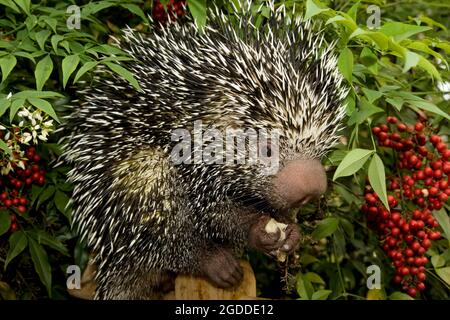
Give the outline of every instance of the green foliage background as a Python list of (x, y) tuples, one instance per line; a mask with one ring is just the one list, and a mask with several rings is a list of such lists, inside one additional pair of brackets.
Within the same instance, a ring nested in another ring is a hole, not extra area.
[[(346, 124), (342, 143), (324, 162), (330, 168), (340, 167), (329, 180), (334, 180), (324, 200), (301, 209), (299, 215), (306, 238), (299, 253), (300, 262), (287, 273), (273, 262), (253, 253), (249, 256), (254, 263), (261, 296), (270, 297), (288, 297), (304, 299), (408, 299), (390, 281), (393, 271), (374, 234), (369, 230), (359, 209), (363, 201), (363, 190), (370, 163), (374, 162), (378, 172), (392, 170), (392, 157), (374, 146), (371, 130), (373, 124), (383, 120), (386, 115), (395, 115), (407, 122), (415, 123), (415, 110), (424, 109), (441, 135), (448, 136), (450, 104), (436, 83), (450, 81), (449, 63), (450, 45), (450, 5), (443, 1), (353, 1), (276, 1), (275, 6), (285, 5), (289, 12), (323, 22), (329, 38), (338, 40), (339, 68), (352, 89), (348, 97)], [(9, 125), (17, 120), (17, 113), (22, 104), (43, 110), (58, 122), (65, 111), (64, 105), (72, 99), (76, 90), (88, 85), (96, 66), (103, 64), (138, 87), (137, 82), (127, 70), (120, 66), (120, 62), (129, 58), (111, 43), (110, 35), (120, 36), (120, 30), (127, 25), (145, 31), (153, 1), (120, 1), (0, 0), (0, 64), (2, 77), (0, 87), (0, 124)], [(68, 298), (65, 287), (66, 267), (70, 264), (85, 265), (87, 254), (70, 228), (70, 208), (65, 208), (73, 187), (64, 181), (68, 167), (54, 165), (60, 151), (56, 134), (37, 148), (47, 164), (46, 185), (31, 189), (32, 210), (20, 218), (18, 231), (9, 234), (9, 219), (0, 218), (0, 249), (0, 296), (4, 299)], [(427, 254), (432, 262), (427, 269), (427, 291), (422, 295), (422, 299), (448, 299), (450, 294), (450, 227), (447, 205), (441, 215), (444, 238), (436, 242)], [(206, 24), (206, 7), (214, 3), (231, 11), (230, 1), (188, 0), (188, 10), (200, 26)], [(383, 286), (381, 290), (368, 291), (366, 267), (373, 264), (380, 265), (382, 272)], [(66, 10), (71, 3), (81, 7), (81, 29), (68, 29), (66, 22), (70, 15)], [(372, 13), (370, 5), (376, 5), (380, 10), (381, 26), (371, 30), (366, 24)], [(252, 1), (260, 22), (265, 18), (265, 0)], [(4, 142), (0, 140), (0, 160), (8, 151)], [(280, 276), (285, 279), (290, 292), (281, 291)], [(345, 157), (347, 165), (339, 165)]]

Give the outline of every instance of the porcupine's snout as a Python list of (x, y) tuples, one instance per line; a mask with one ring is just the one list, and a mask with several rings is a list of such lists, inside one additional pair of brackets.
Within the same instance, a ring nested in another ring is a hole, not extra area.
[(284, 207), (289, 208), (299, 207), (311, 200), (318, 197), (326, 191), (327, 185), (326, 173), (324, 168), (318, 160), (293, 160), (281, 169), (275, 176), (273, 182), (274, 188)]

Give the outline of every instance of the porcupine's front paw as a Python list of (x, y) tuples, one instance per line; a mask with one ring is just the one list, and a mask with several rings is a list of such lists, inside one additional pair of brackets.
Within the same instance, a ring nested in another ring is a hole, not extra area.
[(207, 278), (214, 286), (221, 288), (230, 288), (240, 283), (243, 278), (243, 271), (238, 261), (234, 256), (230, 249), (219, 248), (210, 253), (207, 254), (206, 259), (202, 263), (202, 267), (201, 274)]
[(281, 232), (279, 228), (273, 233), (267, 232), (267, 225), (272, 218), (269, 216), (262, 216), (250, 227), (249, 234), (249, 246), (250, 246), (268, 255), (275, 257), (281, 252), (289, 254), (295, 251), (298, 246), (300, 238), (300, 234), (297, 225), (293, 224), (289, 224), (284, 231), (284, 236), (281, 236)]

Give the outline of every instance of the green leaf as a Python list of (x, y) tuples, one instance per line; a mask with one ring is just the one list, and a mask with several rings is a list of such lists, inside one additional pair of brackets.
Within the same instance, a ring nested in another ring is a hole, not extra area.
[(366, 47), (364, 47), (361, 52), (360, 56), (360, 60), (364, 65), (369, 66), (374, 64), (377, 63), (378, 59), (376, 55), (370, 49)]
[(352, 223), (346, 219), (340, 217), (339, 222), (343, 229), (346, 235), (351, 239), (355, 238), (354, 237), (354, 227)]
[(118, 74), (130, 83), (136, 89), (140, 91), (141, 91), (141, 89), (138, 82), (137, 81), (134, 77), (132, 73), (121, 66), (117, 64), (109, 62), (105, 62), (104, 64), (108, 66), (110, 69)]
[(14, 51), (14, 56), (22, 57), (26, 58), (30, 60), (35, 64), (36, 63), (34, 58), (33, 55), (27, 52), (23, 51), (16, 51), (15, 53)]
[(316, 273), (312, 272), (308, 272), (304, 275), (311, 283), (315, 283), (324, 285), (326, 284), (324, 280)]
[(48, 259), (47, 254), (45, 250), (41, 245), (31, 238), (27, 241), (29, 241), (29, 252), (30, 252), (34, 267), (41, 281), (47, 289), (49, 296), (51, 296), (51, 268)]
[(305, 300), (309, 300), (312, 296), (314, 291), (314, 289), (311, 283), (303, 274), (299, 273), (297, 277), (297, 291), (301, 299)]
[(436, 254), (431, 257), (431, 262), (433, 266), (436, 270), (436, 268), (444, 267), (446, 263), (446, 261), (443, 255)]
[(40, 31), (35, 34), (36, 40), (36, 41), (41, 49), (44, 50), (45, 50), (45, 43), (50, 35), (52, 33), (48, 30), (44, 30)]
[(311, 237), (315, 240), (319, 240), (327, 237), (331, 235), (336, 231), (338, 227), (339, 221), (337, 218), (330, 217), (322, 220), (318, 223), (317, 228), (313, 231)]
[(401, 292), (394, 292), (389, 296), (389, 300), (414, 300), (413, 298), (406, 294)]
[(29, 15), (25, 20), (25, 24), (27, 28), (28, 32), (29, 30), (31, 35), (33, 33), (35, 32), (31, 32), (34, 28), (37, 25), (38, 21), (37, 17), (34, 15)]
[(70, 220), (70, 214), (68, 217), (67, 213), (68, 213), (67, 207), (66, 207), (70, 199), (64, 192), (58, 190), (55, 194), (54, 199), (55, 204), (58, 210), (65, 215), (66, 215), (69, 220)]
[(326, 300), (328, 297), (332, 292), (331, 290), (327, 290), (321, 289), (315, 292), (314, 292), (311, 298), (311, 300)]
[(365, 88), (363, 86), (362, 90), (367, 98), (370, 104), (371, 103), (372, 103), (381, 97), (383, 94), (382, 92)]
[(3, 115), (10, 106), (11, 105), (11, 101), (10, 100), (5, 98), (1, 98), (0, 101), (0, 118)]
[(25, 102), (25, 99), (24, 99), (18, 98), (20, 99), (16, 99), (11, 103), (10, 114), (10, 122), (12, 122), (16, 114), (20, 108), (24, 106)]
[(408, 71), (411, 68), (417, 66), (417, 64), (418, 64), (421, 56), (411, 51), (407, 50), (404, 59), (405, 60), (403, 70), (404, 73)]
[(389, 207), (387, 198), (386, 181), (384, 165), (381, 159), (378, 154), (374, 154), (370, 163), (368, 171), (368, 175), (369, 181), (373, 189), (377, 194), (380, 199), (383, 203), (387, 210), (390, 210)]
[(10, 8), (16, 12), (16, 13), (20, 13), (20, 11), (18, 7), (16, 5), (12, 0), (1, 0), (0, 3), (1, 4), (2, 4)]
[(418, 66), (425, 70), (427, 72), (435, 79), (440, 80), (441, 78), (441, 76), (439, 72), (433, 64), (424, 57), (420, 55), (419, 54), (419, 59)]
[(44, 188), (42, 187), (37, 186), (33, 184), (32, 186), (31, 193), (31, 201), (30, 206), (33, 206), (35, 202), (43, 191), (44, 191)]
[(0, 66), (2, 74), (2, 83), (5, 81), (10, 73), (14, 68), (17, 62), (16, 56), (9, 54), (4, 57), (0, 59)]
[(13, 95), (13, 99), (20, 98), (26, 98), (24, 99), (31, 98), (48, 98), (59, 97), (63, 97), (63, 95), (57, 92), (51, 91), (38, 91), (28, 90), (24, 90)]
[(26, 235), (23, 231), (16, 231), (10, 236), (9, 241), (9, 249), (6, 258), (4, 266), (5, 271), (7, 267), (10, 262), (25, 249), (28, 244), (28, 241)]
[(0, 149), (1, 149), (7, 153), (7, 154), (11, 155), (12, 153), (11, 149), (8, 146), (3, 140), (0, 140)]
[(76, 74), (73, 82), (75, 83), (87, 72), (93, 68), (97, 66), (98, 62), (96, 61), (91, 61), (84, 63), (82, 67), (80, 68)]
[(34, 106), (39, 109), (40, 109), (57, 121), (59, 122), (59, 120), (51, 104), (47, 101), (42, 99), (36, 98), (28, 98), (27, 100)]
[(346, 79), (350, 82), (352, 82), (353, 62), (353, 56), (352, 52), (349, 48), (345, 47), (341, 52), (338, 59), (338, 67), (340, 71), (344, 77)]
[(346, 155), (337, 168), (332, 180), (336, 180), (337, 178), (351, 175), (358, 171), (365, 163), (368, 159), (374, 152), (373, 150), (359, 149), (352, 150)]
[(309, 254), (305, 253), (304, 254), (300, 256), (300, 261), (303, 267), (306, 267), (308, 265), (320, 261), (317, 258)]
[(321, 8), (318, 6), (316, 4), (313, 0), (307, 0), (306, 5), (306, 12), (304, 17), (305, 19), (309, 19), (314, 16), (319, 14), (322, 12), (327, 11), (330, 9), (328, 8)]
[(53, 33), (57, 33), (57, 29), (56, 29), (58, 21), (57, 19), (51, 18), (49, 18), (48, 16), (44, 18), (46, 19), (44, 20), (46, 24), (50, 26), (53, 32)]
[(395, 97), (393, 98), (386, 98), (386, 102), (390, 104), (395, 107), (398, 111), (401, 111), (402, 107), (405, 101), (401, 98), (399, 97)]
[(138, 6), (134, 4), (119, 4), (123, 7), (134, 14), (138, 16), (145, 22), (149, 21), (148, 20), (147, 16), (145, 14), (142, 9)]
[(359, 110), (355, 110), (351, 116), (348, 121), (348, 125), (358, 124), (362, 124), (364, 122), (368, 121), (371, 116), (377, 113), (385, 112), (384, 111), (384, 110), (380, 108), (375, 106), (367, 101), (365, 98), (361, 98), (358, 105), (359, 105)]
[(10, 215), (8, 211), (5, 209), (0, 209), (0, 235), (2, 235), (8, 231), (10, 227), (11, 221)]
[(399, 42), (410, 37), (415, 34), (433, 29), (432, 28), (423, 26), (412, 25), (399, 22), (387, 22), (381, 27), (379, 31), (384, 34), (388, 36), (392, 36), (395, 40)]
[(355, 22), (357, 19), (357, 12), (359, 8), (360, 2), (361, 1), (357, 1), (347, 12), (348, 17), (349, 15)]
[(47, 56), (39, 61), (36, 66), (35, 72), (36, 84), (37, 90), (42, 90), (42, 89), (46, 82), (49, 78), (52, 72), (53, 68), (53, 63), (51, 58), (49, 54)]
[(48, 199), (54, 195), (55, 191), (56, 191), (54, 186), (49, 186), (40, 194), (38, 203), (38, 207), (43, 203), (48, 200)]
[(30, 12), (31, 0), (15, 0), (16, 4), (28, 15), (30, 15)]
[(58, 43), (64, 39), (64, 37), (60, 35), (54, 35), (51, 37), (51, 41), (53, 49), (55, 53), (58, 53)]
[(446, 285), (450, 285), (450, 267), (444, 267), (446, 268), (441, 268), (435, 269), (436, 272), (442, 280), (443, 280), (448, 284)]
[(409, 100), (407, 101), (410, 105), (418, 107), (422, 109), (439, 115), (447, 119), (448, 120), (450, 120), (450, 115), (442, 110), (434, 104), (425, 100), (421, 99), (419, 100)]
[(382, 289), (369, 289), (366, 296), (367, 300), (386, 300), (386, 298), (385, 291)]
[(188, 0), (187, 3), (189, 9), (193, 17), (196, 24), (201, 31), (203, 28), (206, 24), (206, 0)]
[(66, 85), (70, 76), (75, 70), (77, 67), (80, 60), (80, 59), (78, 55), (71, 55), (66, 57), (65, 57), (62, 62), (63, 80), (63, 87), (65, 88)]
[(65, 245), (59, 240), (51, 235), (42, 230), (38, 231), (34, 233), (36, 239), (39, 243), (49, 247), (58, 251), (64, 255), (68, 256), (69, 252)]
[(449, 242), (450, 244), (450, 219), (445, 209), (444, 210), (443, 208), (438, 211), (433, 212), (433, 214), (436, 219), (443, 230), (447, 239)]

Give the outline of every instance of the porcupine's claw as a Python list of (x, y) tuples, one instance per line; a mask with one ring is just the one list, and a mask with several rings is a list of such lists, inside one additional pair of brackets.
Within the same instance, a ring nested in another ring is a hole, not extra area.
[(242, 281), (243, 277), (243, 271), (238, 261), (229, 249), (215, 248), (213, 252), (209, 253), (206, 258), (202, 265), (202, 275), (206, 277), (211, 283), (217, 287), (222, 288), (229, 288), (234, 286), (238, 284)]
[(275, 257), (277, 256), (276, 252), (280, 247), (281, 244), (279, 240), (280, 240), (281, 231), (279, 230), (273, 233), (270, 233), (265, 230), (267, 224), (272, 218), (266, 215), (260, 217), (250, 228), (249, 232), (249, 236), (248, 243), (249, 241), (249, 246), (270, 256)]

